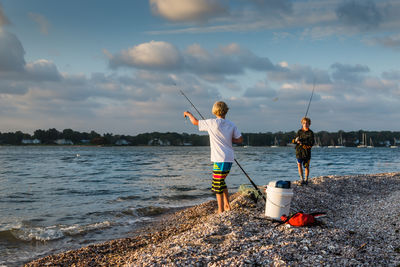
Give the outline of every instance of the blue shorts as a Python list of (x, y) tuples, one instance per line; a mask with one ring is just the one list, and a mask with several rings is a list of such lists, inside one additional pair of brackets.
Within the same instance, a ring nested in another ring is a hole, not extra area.
[(297, 159), (297, 163), (301, 164), (306, 168), (308, 168), (309, 167), (310, 159)]
[(223, 192), (227, 187), (226, 182), (225, 184), (225, 179), (229, 173), (232, 166), (232, 162), (214, 162), (213, 169), (212, 191), (217, 194), (222, 194)]

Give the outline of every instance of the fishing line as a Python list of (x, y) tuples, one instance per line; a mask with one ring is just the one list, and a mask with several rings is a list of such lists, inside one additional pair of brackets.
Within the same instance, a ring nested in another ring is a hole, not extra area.
[[(234, 160), (239, 167), (251, 183), (261, 196), (263, 197), (264, 201), (266, 201), (266, 199), (264, 195), (262, 194), (260, 190), (257, 186), (252, 180), (249, 176), (236, 159), (234, 159)], [(190, 100), (184, 93), (182, 90), (179, 90), (180, 92), (188, 101), (197, 112), (204, 121), (206, 119), (203, 116)], [(175, 85), (176, 87), (176, 84)]]
[(313, 83), (313, 87), (312, 94), (311, 94), (307, 109), (304, 117), (308, 117), (307, 116), (309, 109), (311, 103), (315, 88), (315, 79), (314, 77)]

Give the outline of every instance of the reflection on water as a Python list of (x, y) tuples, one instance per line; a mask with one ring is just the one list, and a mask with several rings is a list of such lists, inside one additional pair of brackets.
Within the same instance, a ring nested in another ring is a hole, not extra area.
[[(212, 164), (209, 160), (209, 147), (44, 147), (0, 147), (0, 263), (13, 266), (40, 256), (128, 235), (136, 226), (176, 207), (190, 206), (215, 198), (210, 189)], [(311, 176), (356, 174), (400, 171), (400, 149), (375, 148), (370, 149), (345, 148), (341, 149), (315, 148), (312, 153), (311, 168)], [(238, 161), (256, 184), (263, 185), (272, 180), (296, 180), (298, 176), (294, 148), (235, 147), (236, 155)], [(250, 183), (238, 167), (234, 165), (227, 179), (229, 190), (234, 193), (242, 183)]]

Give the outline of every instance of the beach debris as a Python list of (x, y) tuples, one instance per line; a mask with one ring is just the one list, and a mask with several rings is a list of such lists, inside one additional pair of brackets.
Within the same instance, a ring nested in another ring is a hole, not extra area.
[(300, 211), (300, 212), (295, 213), (290, 216), (284, 215), (281, 216), (282, 224), (289, 224), (292, 226), (298, 227), (307, 226), (313, 226), (319, 224), (319, 223), (316, 219), (316, 218), (327, 215), (323, 212), (316, 212), (309, 214)]
[(256, 190), (252, 185), (248, 184), (243, 184), (239, 186), (238, 192), (247, 196), (256, 203), (257, 203), (258, 199), (262, 197), (261, 193), (260, 195), (260, 190)]

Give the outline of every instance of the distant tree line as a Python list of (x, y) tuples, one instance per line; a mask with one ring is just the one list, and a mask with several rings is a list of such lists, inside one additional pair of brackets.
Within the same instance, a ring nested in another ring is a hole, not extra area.
[[(33, 135), (19, 131), (15, 132), (0, 133), (0, 144), (5, 145), (14, 145), (33, 144), (52, 145), (56, 144), (58, 140), (68, 140), (77, 145), (113, 145), (117, 144), (138, 146), (139, 145), (170, 145), (177, 146), (184, 145), (205, 146), (209, 144), (208, 140), (208, 136), (203, 135), (189, 134), (185, 133), (181, 134), (175, 133), (161, 133), (157, 132), (140, 134), (135, 136), (125, 135), (115, 135), (111, 133), (106, 133), (102, 135), (94, 131), (88, 133), (75, 131), (71, 129), (67, 129), (60, 131), (54, 128), (46, 130), (35, 130)], [(29, 143), (34, 140), (40, 141), (37, 143)]]
[[(129, 145), (133, 146), (146, 145), (162, 145), (181, 146), (186, 145), (201, 146), (205, 146), (209, 145), (209, 140), (207, 135), (202, 135), (183, 133), (182, 134), (171, 132), (164, 133), (156, 132), (139, 134), (135, 136), (125, 135), (115, 135), (111, 133), (101, 134), (94, 131), (89, 132), (80, 132), (70, 129), (66, 129), (62, 131), (61, 132), (54, 128), (46, 130), (37, 130), (31, 135), (20, 131), (4, 133), (0, 133), (0, 144), (5, 145), (39, 144), (46, 145), (60, 144), (59, 140), (69, 140), (67, 144), (84, 145)], [(366, 145), (381, 146), (400, 145), (400, 132), (384, 131), (363, 131), (363, 130), (347, 132), (341, 130), (337, 132), (332, 132), (322, 131), (315, 133), (316, 141), (320, 146), (341, 145), (350, 147), (360, 145), (366, 139)], [(292, 131), (290, 132), (278, 132), (274, 133), (270, 132), (262, 133), (242, 133), (244, 141), (242, 145), (257, 146), (270, 146), (272, 145), (285, 146), (289, 145), (297, 132)], [(32, 143), (33, 139), (37, 142)]]

